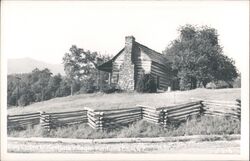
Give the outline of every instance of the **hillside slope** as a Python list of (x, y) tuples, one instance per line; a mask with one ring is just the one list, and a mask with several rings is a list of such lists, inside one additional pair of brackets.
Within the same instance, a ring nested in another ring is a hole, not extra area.
[(84, 94), (53, 99), (46, 101), (32, 104), (28, 106), (24, 107), (11, 108), (7, 110), (9, 114), (16, 114), (33, 112), (40, 111), (51, 112), (79, 110), (85, 108), (83, 107), (88, 107), (96, 109), (107, 109), (122, 108), (133, 107), (136, 105), (146, 105), (154, 107), (161, 106), (171, 105), (180, 103), (190, 101), (190, 98), (208, 99), (226, 101), (234, 101), (236, 99), (241, 97), (241, 88), (232, 88), (230, 89), (218, 89), (214, 90), (206, 89), (198, 89), (187, 91), (180, 91), (161, 93), (142, 94), (140, 93), (122, 93), (106, 94), (100, 93), (88, 94)]
[(26, 73), (30, 72), (34, 69), (37, 68), (41, 70), (45, 68), (51, 69), (50, 70), (53, 74), (57, 74), (59, 73), (65, 76), (63, 66), (62, 64), (51, 64), (44, 62), (29, 58), (19, 58), (17, 59), (8, 59), (7, 66), (7, 72), (8, 74), (21, 73)]

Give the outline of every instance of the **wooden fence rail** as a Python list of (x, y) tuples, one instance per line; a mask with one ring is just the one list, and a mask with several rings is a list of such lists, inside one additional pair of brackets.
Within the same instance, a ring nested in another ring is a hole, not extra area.
[(117, 127), (121, 125), (125, 125), (135, 121), (138, 120), (142, 119), (142, 111), (141, 107), (134, 107), (136, 108), (128, 109), (122, 109), (114, 111), (113, 110), (107, 111), (103, 111), (103, 127), (106, 128), (112, 128)]
[(237, 102), (223, 102), (208, 100), (203, 100), (202, 103), (204, 107), (204, 114), (207, 115), (216, 116), (231, 117), (239, 119), (241, 118), (241, 104)]
[(59, 112), (53, 112), (47, 113), (42, 111), (34, 113), (15, 115), (7, 115), (7, 122), (8, 128), (13, 128), (31, 126), (40, 124), (44, 129), (49, 131), (50, 129), (54, 128), (73, 124), (86, 123), (92, 128), (100, 130), (119, 127), (125, 125), (127, 125), (132, 122), (143, 119), (149, 122), (166, 127), (169, 124), (175, 122), (179, 122), (187, 120), (190, 116), (199, 115), (221, 116), (232, 117), (240, 120), (241, 112), (241, 101), (237, 100), (234, 102), (228, 102), (209, 100), (202, 100), (192, 99), (191, 102), (170, 106), (158, 107), (156, 108), (142, 105), (138, 105), (132, 108), (116, 109), (102, 110), (96, 110), (89, 108), (85, 107), (84, 110), (73, 111)]
[(40, 115), (39, 117), (40, 113), (38, 112), (36, 113), (23, 114), (17, 115), (8, 115), (7, 118), (7, 122), (8, 126), (6, 127), (10, 128), (14, 128), (22, 126), (26, 126), (39, 124), (40, 120)]
[(60, 112), (52, 113), (47, 113), (43, 111), (37, 112), (38, 113), (33, 113), (17, 115), (8, 115), (7, 118), (7, 124), (8, 128), (18, 128), (23, 127), (36, 125), (40, 124), (43, 128), (49, 131), (52, 128), (54, 128), (67, 125), (79, 123), (83, 123), (87, 122), (87, 110), (83, 110), (79, 111)]
[(174, 122), (183, 121), (187, 119), (191, 116), (196, 115), (201, 115), (202, 107), (202, 105), (200, 101), (193, 101), (195, 102), (191, 102), (178, 105), (177, 106), (165, 107), (164, 110), (166, 114), (165, 115), (167, 116), (168, 122)]

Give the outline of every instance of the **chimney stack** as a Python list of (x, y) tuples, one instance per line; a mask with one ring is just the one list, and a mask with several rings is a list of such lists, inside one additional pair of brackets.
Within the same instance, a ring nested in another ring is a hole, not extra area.
[(119, 78), (118, 83), (119, 87), (123, 90), (134, 90), (135, 88), (134, 83), (135, 85), (134, 76), (134, 65), (132, 59), (134, 45), (135, 39), (133, 36), (126, 36), (125, 39), (124, 56), (124, 60), (122, 64), (122, 66), (119, 72)]
[(126, 36), (125, 39), (125, 45), (128, 46), (132, 45), (134, 43), (135, 39), (133, 36)]
[[(132, 36), (126, 36), (125, 39), (125, 59), (126, 61), (130, 61), (132, 63), (131, 61), (132, 57), (133, 53), (132, 55), (133, 50), (133, 46), (135, 41), (135, 38)], [(130, 60), (127, 60), (128, 59)]]

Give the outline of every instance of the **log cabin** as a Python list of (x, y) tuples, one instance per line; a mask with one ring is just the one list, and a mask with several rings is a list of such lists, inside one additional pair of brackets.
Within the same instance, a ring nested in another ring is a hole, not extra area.
[(170, 89), (173, 84), (173, 75), (170, 67), (166, 65), (167, 61), (165, 57), (161, 54), (135, 41), (135, 38), (132, 36), (125, 36), (125, 47), (118, 52), (112, 59), (104, 63), (97, 67), (99, 71), (104, 71), (109, 73), (109, 82), (114, 85), (123, 90), (130, 91), (135, 90), (137, 82), (140, 78), (141, 75), (146, 74), (151, 74), (155, 79), (157, 85), (157, 89), (164, 90)]

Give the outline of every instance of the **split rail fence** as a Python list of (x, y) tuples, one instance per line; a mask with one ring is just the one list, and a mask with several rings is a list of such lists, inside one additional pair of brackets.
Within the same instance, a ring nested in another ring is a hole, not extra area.
[(236, 100), (236, 102), (231, 102), (217, 101), (205, 100), (201, 103), (203, 103), (204, 114), (206, 115), (217, 116), (228, 117), (232, 117), (238, 119), (242, 118), (241, 117), (241, 102), (240, 100)]
[(16, 115), (7, 115), (7, 122), (8, 128), (17, 128), (36, 125), (40, 124), (43, 129), (49, 130), (53, 128), (75, 124), (83, 123), (87, 123), (92, 128), (100, 130), (113, 128), (120, 127), (139, 120), (143, 119), (149, 122), (162, 126), (167, 127), (168, 124), (173, 123), (184, 121), (195, 115), (198, 116), (204, 115), (215, 116), (232, 117), (240, 120), (241, 112), (241, 101), (236, 99), (236, 102), (227, 102), (208, 100), (193, 100), (190, 102), (171, 106), (159, 107), (155, 108), (142, 105), (138, 105), (132, 108), (117, 109), (101, 110), (96, 110), (89, 108), (85, 107), (84, 110), (62, 112), (58, 112), (48, 113), (42, 111), (40, 112), (26, 114)]

